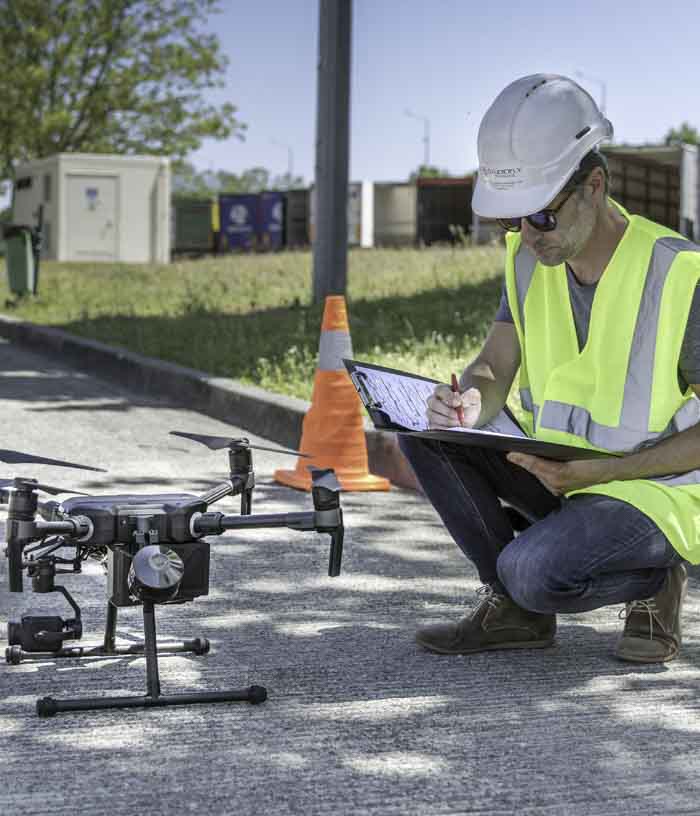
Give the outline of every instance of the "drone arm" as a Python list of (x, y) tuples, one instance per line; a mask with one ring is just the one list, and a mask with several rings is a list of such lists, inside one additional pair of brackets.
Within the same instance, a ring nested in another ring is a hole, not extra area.
[(253, 516), (236, 516), (217, 513), (206, 513), (192, 519), (192, 532), (196, 535), (217, 535), (229, 530), (281, 527), (302, 531), (315, 531), (329, 534), (331, 538), (331, 547), (329, 565), (329, 576), (334, 577), (340, 574), (344, 531), (342, 513), (339, 507), (312, 511), (274, 514), (260, 514)]
[(220, 534), (228, 530), (281, 527), (299, 530), (315, 530), (314, 518), (315, 512), (304, 512), (273, 514), (260, 514), (253, 516), (226, 515), (213, 512), (203, 514), (193, 520), (193, 532), (198, 535), (213, 535)]
[(235, 495), (236, 489), (235, 485), (232, 482), (232, 480), (228, 480), (215, 486), (197, 499), (207, 505), (213, 504), (228, 495)]
[(7, 528), (7, 549), (9, 581), (9, 588), (11, 592), (23, 592), (22, 572), (23, 566), (22, 557), (25, 546), (34, 541), (50, 534), (64, 535), (70, 537), (89, 535), (92, 523), (87, 517), (78, 516), (61, 521), (47, 521), (40, 519), (16, 518), (12, 514), (8, 517)]
[(230, 479), (215, 486), (198, 498), (197, 501), (203, 502), (208, 506), (229, 495), (235, 496), (246, 490), (251, 490), (255, 484), (252, 472), (243, 475), (239, 474), (232, 474)]
[(37, 509), (42, 518), (48, 521), (55, 519), (58, 517), (60, 502), (53, 500), (47, 500), (45, 501), (38, 501)]
[(193, 531), (198, 535), (220, 534), (228, 530), (280, 527), (303, 531), (309, 531), (328, 532), (342, 525), (342, 513), (339, 507), (333, 509), (274, 514), (257, 514), (253, 516), (226, 515), (214, 512), (202, 514), (193, 520)]
[(88, 517), (82, 516), (74, 516), (61, 521), (47, 521), (40, 519), (30, 523), (34, 526), (36, 532), (33, 537), (49, 535), (64, 535), (70, 537), (83, 537), (90, 533), (92, 526), (92, 522)]

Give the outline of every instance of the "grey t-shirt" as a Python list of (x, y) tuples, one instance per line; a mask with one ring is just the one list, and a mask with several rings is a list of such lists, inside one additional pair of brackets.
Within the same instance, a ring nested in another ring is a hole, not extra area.
[[(688, 385), (700, 383), (700, 283), (696, 288), (691, 306), (681, 351), (678, 370), (678, 380), (681, 390), (685, 391)], [(579, 350), (583, 349), (588, 335), (592, 304), (597, 284), (581, 284), (567, 264), (567, 272), (569, 293), (579, 346)], [(513, 317), (507, 300), (506, 287), (504, 282), (501, 300), (494, 321), (513, 323)]]

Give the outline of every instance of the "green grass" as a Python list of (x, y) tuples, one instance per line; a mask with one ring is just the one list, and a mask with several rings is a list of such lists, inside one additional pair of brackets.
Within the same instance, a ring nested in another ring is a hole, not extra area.
[[(38, 296), (11, 301), (3, 275), (0, 285), (0, 303), (6, 302), (5, 313), (171, 361), (289, 395), (310, 399), (317, 357), (322, 307), (311, 305), (312, 253), (291, 252), (267, 255), (229, 256), (157, 266), (42, 263)], [(354, 357), (445, 379), (469, 362), (485, 337), (500, 296), (503, 250), (492, 246), (480, 248), (435, 248), (419, 250), (362, 250), (350, 251), (347, 296)]]

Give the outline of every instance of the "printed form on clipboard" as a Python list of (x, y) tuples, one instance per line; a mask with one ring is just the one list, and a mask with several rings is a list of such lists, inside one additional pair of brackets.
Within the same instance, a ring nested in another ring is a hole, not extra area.
[(457, 427), (447, 430), (430, 430), (427, 421), (427, 401), (440, 381), (407, 372), (349, 359), (342, 360), (376, 429), (397, 432), (434, 440), (470, 446), (485, 447), (503, 451), (516, 451), (561, 461), (596, 458), (618, 455), (608, 451), (579, 447), (534, 439), (526, 434), (508, 408), (504, 408), (492, 421), (478, 428)]
[[(429, 431), (426, 413), (427, 401), (440, 381), (376, 365), (344, 359), (344, 363), (356, 388), (376, 427), (390, 430)], [(528, 438), (516, 421), (503, 411), (494, 421), (479, 428), (453, 428), (450, 432), (492, 433)]]

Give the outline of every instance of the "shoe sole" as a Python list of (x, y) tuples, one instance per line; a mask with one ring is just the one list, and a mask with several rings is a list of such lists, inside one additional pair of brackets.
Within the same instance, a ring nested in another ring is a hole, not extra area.
[(631, 656), (624, 656), (618, 653), (614, 655), (617, 659), (623, 662), (629, 662), (643, 664), (655, 664), (668, 662), (679, 656), (679, 650), (668, 656), (654, 659)]
[(434, 653), (447, 655), (474, 654), (486, 651), (535, 648), (545, 648), (554, 645), (554, 638), (544, 641), (537, 641), (504, 643), (492, 644), (473, 649), (461, 650), (456, 650), (444, 649), (424, 642), (416, 638), (417, 644), (429, 651)]

